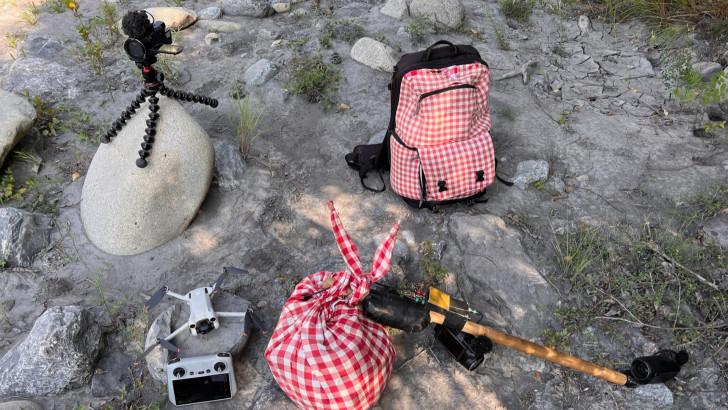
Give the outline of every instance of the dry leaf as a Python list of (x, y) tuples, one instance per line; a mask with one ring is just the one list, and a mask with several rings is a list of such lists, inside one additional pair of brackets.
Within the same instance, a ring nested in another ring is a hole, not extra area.
[(77, 171), (76, 171), (72, 173), (71, 178), (73, 182), (77, 181), (81, 176), (81, 173)]

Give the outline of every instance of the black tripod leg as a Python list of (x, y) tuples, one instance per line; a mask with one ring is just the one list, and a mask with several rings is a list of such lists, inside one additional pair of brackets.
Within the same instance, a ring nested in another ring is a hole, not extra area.
[(158, 98), (155, 90), (147, 90), (149, 106), (149, 113), (148, 118), (146, 121), (147, 128), (145, 130), (145, 135), (143, 138), (144, 142), (142, 142), (141, 147), (142, 149), (138, 151), (139, 157), (136, 162), (136, 165), (140, 168), (145, 168), (148, 164), (148, 160), (156, 132), (156, 128), (159, 117), (159, 111)]
[(182, 101), (192, 102), (204, 104), (214, 108), (218, 107), (218, 101), (215, 99), (210, 97), (198, 95), (192, 93), (188, 93), (183, 91), (176, 91), (165, 86), (162, 86), (160, 90), (161, 94), (174, 99)]
[(103, 143), (107, 143), (111, 142), (111, 139), (117, 136), (117, 134), (136, 111), (140, 106), (146, 99), (146, 90), (142, 90), (140, 93), (113, 124), (106, 134), (102, 137), (101, 142)]

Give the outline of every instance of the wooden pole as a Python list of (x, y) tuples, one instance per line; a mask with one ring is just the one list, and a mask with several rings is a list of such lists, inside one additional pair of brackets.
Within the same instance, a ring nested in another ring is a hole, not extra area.
[[(555, 350), (493, 329), (486, 326), (469, 321), (467, 321), (462, 331), (475, 336), (484, 336), (490, 339), (494, 343), (509, 347), (528, 355), (537, 357), (580, 372), (605, 380), (618, 385), (623, 385), (627, 384), (628, 380), (626, 375), (613, 369), (606, 368), (584, 360)], [(430, 311), (430, 319), (432, 323), (441, 324), (446, 320), (444, 315), (434, 311)]]

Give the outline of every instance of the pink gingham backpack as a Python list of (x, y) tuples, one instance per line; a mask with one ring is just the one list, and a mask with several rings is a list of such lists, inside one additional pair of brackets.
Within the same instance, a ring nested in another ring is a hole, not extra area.
[(358, 304), (368, 295), (371, 285), (386, 275), (390, 267), (390, 260), (399, 227), (398, 223), (393, 226), (388, 236), (376, 251), (370, 271), (363, 271), (356, 246), (343, 228), (332, 202), (328, 202), (334, 236), (347, 267), (343, 272), (320, 272), (309, 275), (298, 284), (284, 305), (280, 318), (265, 352), (265, 356), (274, 377), (284, 392), (302, 409), (320, 410), (339, 409), (353, 410), (370, 408), (377, 402), (391, 373), (395, 357), (395, 351), (385, 328), (364, 316)]
[(386, 188), (373, 189), (364, 182), (368, 172), (390, 170), (390, 187), (409, 204), (421, 208), (459, 201), (474, 199), (484, 194), (486, 189), (496, 178), (496, 160), (490, 132), (491, 124), (488, 99), (489, 89), (489, 68), (476, 49), (468, 45), (455, 45), (447, 41), (438, 41), (426, 50), (403, 55), (395, 67), (391, 83), (391, 110), (390, 121), (383, 143), (357, 146), (345, 157), (349, 166), (358, 170), (362, 185), (369, 190), (379, 192)]

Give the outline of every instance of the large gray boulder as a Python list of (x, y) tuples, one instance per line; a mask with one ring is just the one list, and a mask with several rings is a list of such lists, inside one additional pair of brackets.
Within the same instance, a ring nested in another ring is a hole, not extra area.
[(0, 208), (0, 260), (10, 267), (30, 267), (36, 254), (50, 244), (50, 218), (42, 214), (33, 213), (10, 207)]
[(462, 4), (459, 0), (412, 0), (409, 6), (410, 15), (414, 17), (423, 17), (428, 19), (435, 24), (451, 29), (458, 29), (464, 20), (465, 10)]
[(385, 44), (368, 37), (365, 37), (360, 39), (355, 43), (350, 52), (351, 56), (355, 61), (375, 69), (386, 72), (393, 72), (395, 66), (398, 61), (398, 55), (392, 48)]
[(497, 324), (516, 331), (517, 336), (531, 338), (540, 336), (542, 328), (557, 297), (553, 290), (542, 276), (522, 247), (519, 233), (508, 227), (502, 219), (493, 215), (470, 215), (462, 213), (452, 214), (447, 227), (459, 251), (452, 256), (462, 264), (462, 271), (466, 277), (464, 292), (476, 307), (490, 300), (495, 308), (494, 312), (485, 311), (485, 316)]
[(221, 0), (219, 4), (222, 10), (225, 15), (238, 16), (264, 17), (269, 13), (270, 7), (270, 0)]
[(0, 396), (5, 395), (41, 396), (59, 394), (67, 390), (77, 388), (87, 384), (92, 375), (95, 361), (101, 347), (101, 328), (92, 320), (91, 313), (79, 306), (59, 306), (48, 309), (37, 319), (30, 332), (24, 340), (9, 350), (0, 360)]
[(13, 93), (2, 90), (0, 90), (0, 101), (2, 101), (2, 110), (0, 110), (0, 165), (1, 167), (8, 154), (20, 140), (31, 128), (37, 116), (35, 109), (26, 99)]
[(213, 147), (206, 133), (192, 117), (175, 101), (160, 95), (160, 117), (149, 163), (145, 168), (138, 168), (135, 164), (146, 126), (147, 103), (143, 104), (136, 114), (109, 144), (101, 144), (90, 165), (83, 187), (81, 202), (81, 216), (85, 230), (91, 242), (105, 252), (116, 255), (129, 255), (142, 253), (163, 244), (181, 234), (193, 219), (205, 197), (212, 179), (214, 158)]
[(69, 68), (40, 58), (29, 57), (16, 60), (11, 66), (9, 72), (2, 85), (2, 89), (18, 93), (26, 91), (33, 95), (37, 95), (48, 101), (56, 101), (64, 99), (74, 99), (80, 94), (78, 87), (79, 80)]

